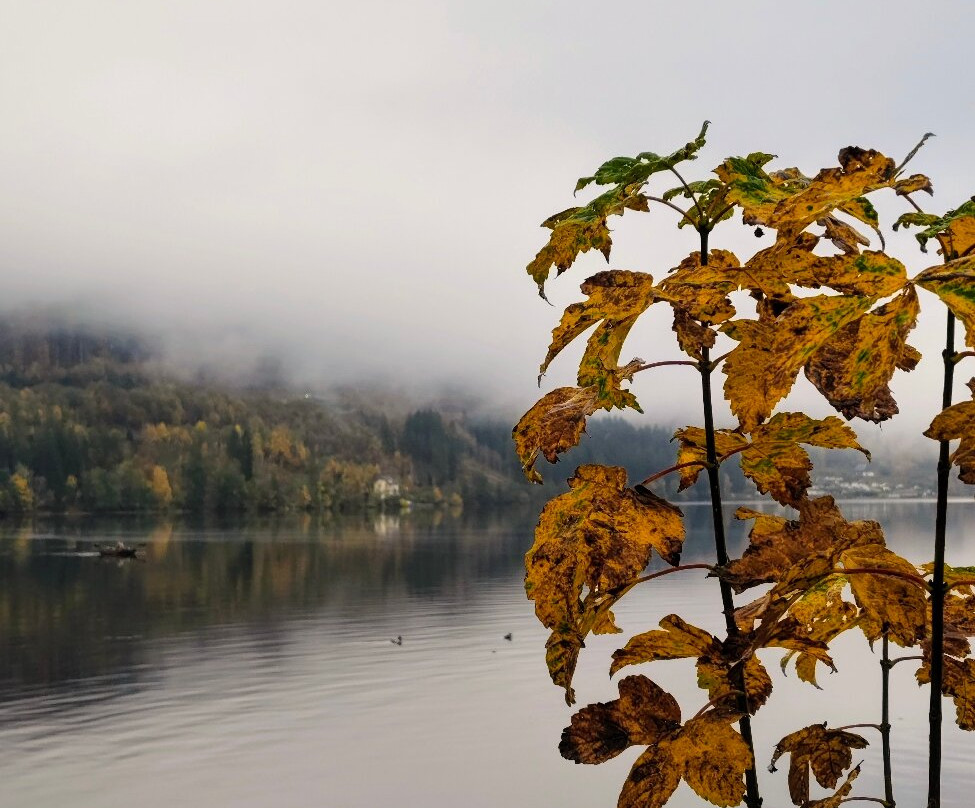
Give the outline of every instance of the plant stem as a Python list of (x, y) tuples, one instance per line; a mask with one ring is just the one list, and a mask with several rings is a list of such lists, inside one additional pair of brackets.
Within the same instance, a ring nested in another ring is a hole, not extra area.
[[(723, 566), (728, 563), (728, 557), (722, 508), (718, 459), (716, 449), (711, 383), (712, 368), (708, 348), (703, 346), (699, 367), (701, 378), (706, 446), (707, 472), (709, 484), (716, 558), (718, 565)], [(739, 723), (741, 735), (752, 755), (753, 764), (745, 772), (746, 795), (745, 804), (750, 808), (761, 808), (762, 803), (754, 761), (754, 745), (747, 706), (744, 667), (739, 664), (732, 673), (736, 680), (732, 683), (741, 694), (736, 698), (737, 708), (743, 713)], [(719, 579), (719, 585), (728, 636), (732, 639), (740, 634), (734, 615), (735, 610), (732, 589), (726, 581)], [(706, 265), (708, 261), (708, 230), (702, 227), (699, 231), (700, 237), (701, 264)]]
[[(948, 486), (950, 469), (950, 450), (948, 441), (940, 441), (939, 458), (937, 469), (937, 495), (934, 556), (934, 575), (931, 585), (931, 612), (932, 616), (931, 635), (929, 726), (929, 755), (928, 808), (940, 808), (941, 763), (942, 755), (942, 694), (944, 639), (944, 615), (945, 589), (944, 570), (946, 535)], [(951, 406), (954, 364), (954, 316), (950, 311), (947, 316), (946, 343), (943, 354), (944, 374), (942, 409)]]
[(882, 755), (884, 776), (885, 798), (888, 808), (894, 808), (895, 804), (892, 781), (891, 746), (890, 741), (891, 728), (889, 716), (889, 705), (890, 699), (889, 684), (890, 672), (892, 665), (889, 654), (889, 625), (884, 622), (882, 638), (882, 656), (880, 662), (882, 674), (882, 713), (880, 729), (882, 741)]

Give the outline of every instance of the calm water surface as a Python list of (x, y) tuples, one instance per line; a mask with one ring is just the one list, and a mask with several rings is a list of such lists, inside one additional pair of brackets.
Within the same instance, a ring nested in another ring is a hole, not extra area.
[[(374, 808), (388, 803), (427, 808), (512, 808), (525, 805), (612, 806), (637, 749), (601, 766), (574, 766), (557, 755), (558, 738), (572, 711), (548, 680), (543, 659), (544, 632), (536, 623), (522, 589), (522, 557), (531, 541), (533, 515), (520, 518), (423, 520), (386, 517), (340, 526), (301, 521), (217, 529), (96, 522), (0, 526), (0, 800), (2, 808), (154, 806)], [(779, 652), (763, 652), (777, 690), (754, 722), (766, 806), (788, 805), (784, 771), (767, 775), (763, 768), (777, 739), (801, 725), (828, 720), (832, 725), (879, 721), (879, 668), (861, 636), (852, 633), (835, 648), (841, 672), (820, 677), (822, 692), (778, 672)], [(671, 611), (715, 632), (721, 628), (717, 587), (696, 572), (662, 577), (615, 610), (627, 635), (649, 628)], [(923, 804), (926, 693), (915, 685), (910, 662), (894, 668), (894, 737), (897, 802), (905, 808)], [(893, 547), (918, 563), (927, 559), (933, 504), (902, 502), (843, 503), (845, 516), (881, 520)], [(952, 727), (946, 733), (946, 805), (968, 806), (975, 783), (975, 738)], [(575, 681), (580, 704), (616, 698), (607, 673), (610, 652), (626, 637), (596, 637), (583, 653)], [(703, 702), (690, 662), (668, 662), (643, 669), (677, 696), (690, 716)], [(975, 503), (953, 504), (948, 563), (971, 563), (975, 556)], [(691, 530), (684, 560), (709, 560), (706, 507), (686, 506)], [(93, 542), (147, 542), (145, 561), (106, 560), (91, 551)], [(871, 743), (856, 794), (880, 795), (879, 740), (865, 730)], [(683, 785), (670, 803), (678, 808), (703, 804)], [(732, 540), (740, 548), (744, 533), (735, 525)]]

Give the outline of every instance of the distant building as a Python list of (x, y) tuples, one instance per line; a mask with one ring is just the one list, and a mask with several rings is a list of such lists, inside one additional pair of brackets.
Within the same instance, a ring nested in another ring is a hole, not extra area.
[(375, 480), (373, 487), (373, 494), (381, 500), (400, 497), (400, 485), (396, 480), (388, 476), (381, 476)]

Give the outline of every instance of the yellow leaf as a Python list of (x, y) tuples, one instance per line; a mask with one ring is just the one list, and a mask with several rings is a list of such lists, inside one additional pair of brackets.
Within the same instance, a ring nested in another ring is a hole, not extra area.
[(969, 255), (922, 271), (914, 280), (920, 286), (938, 295), (947, 306), (964, 325), (966, 330), (966, 346), (975, 349), (975, 255)]
[[(728, 696), (728, 702), (722, 701), (721, 705), (735, 704), (730, 700), (732, 695), (737, 696), (741, 693), (735, 664), (731, 661), (713, 657), (702, 657), (696, 664), (698, 686), (708, 692), (709, 700), (715, 702)], [(753, 655), (748, 657), (740, 666), (744, 676), (744, 682), (747, 710), (752, 716), (768, 700), (773, 688), (772, 681), (766, 669), (758, 657)]]
[(895, 167), (894, 161), (873, 150), (865, 150), (855, 147), (849, 147), (840, 151), (838, 158), (840, 167), (823, 169), (810, 181), (807, 187), (779, 202), (767, 220), (768, 225), (782, 231), (797, 233), (843, 204), (856, 199), (869, 191), (889, 184), (893, 179)]
[(895, 299), (841, 329), (823, 345), (805, 366), (805, 374), (834, 407), (848, 419), (857, 417), (878, 423), (895, 415), (899, 410), (888, 385), (895, 369), (911, 371), (920, 359), (920, 354), (906, 342), (908, 334), (915, 326), (919, 308), (916, 292), (910, 287)]
[(804, 565), (809, 559), (824, 554), (837, 553), (846, 548), (864, 544), (876, 545), (884, 541), (880, 524), (872, 521), (846, 522), (831, 496), (802, 501), (799, 507), (800, 519), (795, 521), (739, 507), (735, 514), (737, 519), (754, 519), (755, 523), (749, 535), (749, 544), (741, 558), (729, 563), (720, 575), (739, 593), (754, 586), (783, 580), (791, 569)]
[[(679, 444), (677, 463), (707, 463), (706, 431), (698, 427), (686, 427), (675, 431), (674, 439), (678, 440)], [(723, 456), (739, 450), (748, 445), (748, 440), (743, 436), (729, 430), (715, 430), (716, 455), (719, 459)], [(684, 490), (694, 484), (705, 466), (696, 465), (680, 469), (680, 491)]]
[(698, 657), (710, 653), (720, 653), (720, 646), (716, 638), (707, 632), (687, 623), (677, 615), (672, 614), (663, 618), (659, 624), (662, 630), (653, 630), (634, 636), (626, 643), (625, 647), (614, 652), (610, 675), (616, 674), (624, 666), (659, 660)]
[[(934, 440), (943, 441), (960, 440), (959, 444), (950, 457), (950, 461), (960, 469), (959, 479), (968, 484), (975, 484), (975, 401), (965, 401), (948, 407), (936, 416), (929, 427), (923, 434)], [(975, 397), (975, 378), (968, 383)]]
[(818, 220), (816, 224), (824, 227), (824, 236), (831, 241), (833, 245), (849, 256), (860, 253), (860, 247), (869, 245), (869, 239), (845, 222), (832, 215), (828, 215)]
[(674, 320), (672, 328), (676, 335), (680, 349), (693, 358), (701, 360), (703, 348), (710, 348), (714, 346), (717, 334), (713, 329), (697, 322), (684, 310), (679, 307), (674, 307)]
[(598, 323), (598, 326), (587, 342), (587, 348), (580, 366), (578, 383), (582, 387), (612, 388), (618, 386), (607, 379), (618, 369), (620, 350), (629, 330), (643, 312), (658, 299), (652, 278), (649, 274), (620, 270), (599, 272), (585, 281), (580, 287), (589, 300), (568, 306), (559, 325), (553, 330), (550, 348), (540, 368), (540, 374), (544, 374), (555, 357), (578, 336)]
[(632, 767), (619, 797), (617, 808), (661, 808), (669, 799), (680, 783), (681, 773), (670, 751), (671, 742), (666, 741), (650, 747), (640, 755)]
[(739, 288), (738, 275), (740, 264), (736, 256), (725, 250), (709, 251), (707, 265), (701, 265), (701, 253), (696, 251), (683, 260), (659, 285), (666, 299), (696, 320), (713, 324), (723, 322), (734, 316), (735, 310), (727, 296)]
[[(699, 796), (717, 806), (734, 806), (741, 802), (745, 793), (744, 772), (753, 766), (752, 754), (742, 737), (729, 723), (729, 714), (713, 710), (688, 721), (674, 741), (670, 744), (669, 751), (682, 771), (683, 778)], [(730, 720), (735, 720), (738, 716), (731, 716)]]
[[(623, 468), (586, 465), (579, 467), (569, 481), (570, 491), (551, 500), (541, 513), (533, 546), (526, 556), (526, 593), (535, 603), (535, 612), (541, 623), (553, 631), (552, 640), (561, 644), (549, 655), (550, 671), (571, 698), (571, 676), (575, 658), (585, 636), (599, 621), (599, 610), (608, 609), (615, 592), (632, 583), (647, 565), (654, 549), (668, 563), (677, 565), (684, 534), (681, 511), (650, 493), (639, 494), (626, 487), (626, 472)], [(584, 588), (589, 591), (582, 601)]]
[(820, 420), (812, 419), (802, 413), (778, 413), (766, 423), (755, 428), (751, 435), (751, 444), (741, 452), (741, 466), (743, 473), (755, 482), (760, 493), (770, 493), (780, 504), (798, 506), (812, 482), (809, 475), (812, 465), (806, 452), (800, 447), (799, 443), (825, 448), (851, 448), (859, 450), (869, 457), (869, 453), (857, 442), (855, 432), (833, 416)]
[(544, 298), (544, 285), (554, 264), (559, 275), (570, 267), (580, 253), (596, 248), (608, 261), (612, 244), (607, 218), (611, 215), (621, 215), (627, 210), (648, 211), (647, 198), (639, 192), (639, 186), (626, 186), (620, 185), (604, 193), (585, 206), (570, 208), (547, 219), (542, 225), (552, 231), (548, 242), (527, 267), (527, 272), (537, 283), (540, 293)]
[(722, 329), (740, 342), (725, 361), (723, 369), (727, 377), (724, 385), (725, 395), (745, 431), (750, 432), (770, 415), (775, 405), (789, 393), (800, 368), (835, 334), (849, 323), (861, 317), (871, 303), (868, 298), (840, 296), (814, 296), (793, 301), (777, 318), (754, 321), (734, 321), (725, 324)]
[(564, 729), (559, 747), (562, 756), (577, 763), (598, 764), (614, 757), (630, 746), (657, 744), (680, 728), (680, 708), (673, 696), (646, 677), (638, 675), (624, 678), (619, 683), (619, 699), (609, 702), (591, 704), (572, 715), (570, 726)]
[[(871, 630), (861, 622), (861, 627), (871, 641), (879, 638), (879, 632), (874, 635), (873, 624), (888, 624), (890, 640), (904, 647), (914, 646), (925, 636), (927, 607), (924, 588), (898, 577), (860, 573), (849, 575), (851, 589), (858, 604), (871, 620)], [(890, 570), (917, 577), (917, 569), (906, 560), (879, 544), (868, 544), (847, 548), (838, 557), (845, 568)]]
[(767, 225), (772, 214), (778, 204), (800, 190), (809, 181), (795, 169), (785, 172), (776, 172), (777, 176), (766, 173), (763, 168), (775, 155), (757, 152), (744, 157), (734, 157), (726, 159), (723, 164), (715, 169), (715, 173), (728, 187), (726, 199), (742, 208), (744, 223), (754, 225)]
[(961, 729), (969, 731), (975, 730), (975, 659), (966, 659), (956, 660), (951, 657), (945, 656), (943, 666), (943, 677), (942, 692), (952, 698), (956, 707), (956, 722)]
[(586, 418), (605, 406), (599, 402), (597, 391), (593, 389), (565, 387), (553, 390), (537, 402), (519, 421), (512, 434), (525, 475), (531, 482), (542, 483), (542, 477), (534, 467), (540, 452), (551, 464), (558, 460), (558, 455), (577, 445), (586, 425)]
[(852, 764), (852, 750), (865, 748), (869, 743), (861, 736), (844, 730), (828, 729), (823, 724), (814, 724), (792, 733), (781, 739), (775, 747), (770, 766), (771, 772), (780, 757), (786, 753), (790, 754), (790, 765), (788, 777), (790, 796), (796, 806), (804, 805), (809, 799), (809, 775), (810, 769), (821, 787), (833, 789), (842, 774)]
[(803, 808), (838, 808), (846, 799), (852, 789), (852, 784), (858, 775), (860, 770), (860, 764), (859, 764), (851, 770), (843, 784), (834, 794), (826, 798), (810, 801), (803, 804)]

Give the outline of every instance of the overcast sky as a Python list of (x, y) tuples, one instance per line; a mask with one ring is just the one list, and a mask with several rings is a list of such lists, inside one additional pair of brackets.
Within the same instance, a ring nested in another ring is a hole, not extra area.
[[(6, 305), (42, 302), (90, 309), (185, 336), (196, 351), (202, 328), (220, 352), (258, 344), (286, 349), (308, 379), (474, 383), (519, 410), (533, 403), (535, 373), (562, 306), (580, 297), (577, 284), (606, 264), (589, 255), (551, 287), (552, 309), (539, 299), (523, 268), (546, 240), (538, 222), (571, 204), (574, 181), (612, 155), (672, 150), (695, 136), (704, 118), (713, 121), (707, 149), (687, 173), (702, 178), (726, 156), (760, 150), (780, 154), (779, 166), (798, 165), (809, 173), (834, 162), (837, 149), (855, 143), (901, 158), (927, 130), (936, 133), (913, 166), (935, 178), (937, 210), (955, 206), (975, 192), (975, 95), (969, 58), (975, 5), (967, 2), (649, 2), (365, 0), (139, 0), (1, 1), (0, 10), (0, 248)], [(664, 209), (619, 223), (612, 266), (662, 274), (694, 247), (694, 233), (671, 231), (673, 220)], [(942, 314), (917, 332), (928, 366), (897, 384), (903, 409), (926, 410), (905, 423), (925, 423), (936, 404)], [(648, 411), (668, 420), (686, 411), (677, 369), (668, 369), (636, 387)], [(677, 358), (664, 314), (628, 342), (624, 358)], [(728, 223), (711, 242), (747, 254), (762, 244)], [(918, 270), (928, 264), (909, 238), (888, 242)], [(545, 389), (573, 379), (569, 356), (542, 382)], [(902, 210), (894, 200), (884, 211), (890, 220)]]

